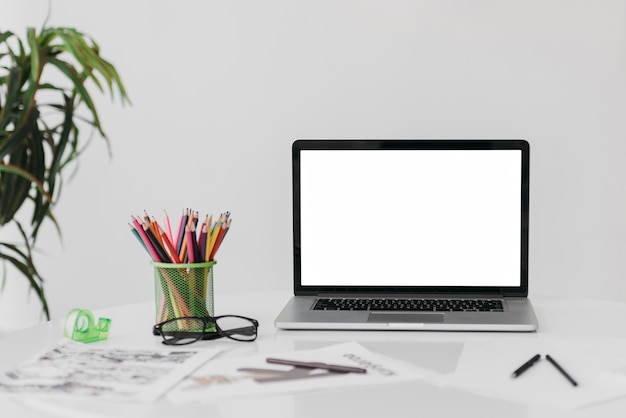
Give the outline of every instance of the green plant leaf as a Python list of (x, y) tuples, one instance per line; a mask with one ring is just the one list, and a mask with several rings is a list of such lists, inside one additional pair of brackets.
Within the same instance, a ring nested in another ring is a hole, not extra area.
[[(43, 133), (38, 130), (34, 130), (30, 143), (30, 153), (29, 157), (30, 167), (30, 172), (43, 184), (46, 180), (45, 151), (43, 145), (44, 142)], [(35, 196), (33, 199), (35, 206), (30, 224), (34, 226), (34, 231), (38, 230), (41, 223), (44, 219), (49, 208), (50, 200), (41, 190), (37, 189)], [(48, 190), (49, 196), (54, 196), (54, 187), (50, 183), (50, 179), (55, 180), (56, 174), (52, 177), (48, 173)], [(33, 232), (32, 236), (36, 236), (36, 232)]]
[(73, 28), (59, 28), (56, 33), (59, 38), (63, 41), (63, 45), (58, 45), (54, 47), (61, 50), (66, 50), (72, 54), (77, 61), (83, 68), (86, 77), (91, 79), (102, 92), (103, 90), (101, 84), (97, 76), (98, 73), (103, 77), (107, 84), (110, 94), (114, 97), (115, 93), (113, 85), (117, 87), (123, 103), (129, 101), (125, 88), (117, 71), (114, 66), (105, 59), (99, 55), (99, 47), (96, 42), (92, 39)]
[(64, 94), (65, 104), (64, 113), (65, 117), (58, 140), (56, 147), (53, 153), (53, 158), (49, 168), (48, 181), (50, 193), (53, 195), (56, 177), (60, 172), (61, 163), (68, 142), (73, 125), (73, 120), (74, 112), (73, 103), (71, 99)]
[[(1, 179), (2, 181), (0, 185), (2, 192), (0, 196), (1, 217), (0, 222), (3, 224), (11, 220), (26, 199), (31, 187), (30, 181), (26, 180), (23, 176), (8, 174), (10, 175), (3, 175)], [(24, 171), (28, 171), (28, 151), (21, 143), (10, 155), (8, 160), (10, 165), (18, 167), (24, 167)]]
[[(59, 225), (51, 210), (53, 203), (61, 194), (65, 169), (71, 164), (77, 170), (79, 157), (96, 132), (109, 144), (103, 131), (97, 110), (85, 83), (91, 80), (100, 92), (108, 90), (112, 97), (119, 91), (122, 103), (129, 102), (126, 90), (114, 66), (100, 55), (100, 48), (94, 40), (73, 28), (46, 28), (45, 22), (38, 35), (33, 28), (27, 28), (25, 42), (11, 32), (0, 32), (0, 116), (0, 226), (11, 222), (18, 226), (23, 240), (19, 247), (13, 244), (0, 242), (0, 260), (4, 260), (3, 266), (11, 264), (28, 279), (31, 287), (39, 297), (44, 313), (49, 317), (47, 301), (43, 289), (44, 281), (34, 266), (32, 253), (39, 231), (45, 220), (50, 220), (61, 234)], [(71, 83), (68, 88), (61, 82), (43, 80), (44, 68), (49, 64), (60, 71), (60, 75)], [(14, 216), (25, 206), (32, 210), (28, 234)], [(87, 142), (82, 141), (84, 125), (94, 128), (87, 135)], [(45, 95), (37, 95), (41, 90), (47, 90)], [(41, 102), (41, 97), (45, 97), (46, 103)]]
[(106, 136), (102, 130), (97, 112), (94, 104), (89, 94), (83, 85), (79, 76), (73, 66), (66, 62), (51, 57), (48, 62), (56, 67), (71, 80), (77, 93), (82, 101), (87, 105), (93, 117), (93, 123), (98, 129), (101, 135)]
[(8, 32), (4, 32), (0, 33), (0, 43), (4, 43), (5, 42), (12, 36), (14, 36), (14, 34), (10, 31), (6, 31)]
[[(28, 254), (23, 252), (13, 244), (0, 242), (0, 245), (17, 254), (14, 256), (0, 251), (0, 258), (10, 263), (28, 279), (31, 288), (36, 292), (41, 304), (43, 313), (48, 321), (50, 318), (49, 308), (43, 287), (44, 280), (39, 274), (32, 261), (32, 257), (30, 256), (31, 248), (27, 241)], [(20, 224), (16, 222), (19, 229), (24, 238), (26, 238), (26, 234)]]
[(40, 192), (45, 196), (47, 200), (52, 201), (52, 198), (49, 193), (45, 190), (43, 185), (37, 178), (27, 171), (20, 167), (14, 166), (7, 164), (0, 164), (0, 172), (6, 172), (14, 174), (22, 177), (31, 181)]
[(7, 136), (6, 141), (3, 141), (0, 145), (0, 161), (4, 159), (4, 157), (14, 150), (17, 145), (21, 142), (27, 140), (28, 136), (30, 132), (36, 125), (39, 112), (35, 111), (31, 112), (27, 120), (23, 123), (18, 125), (18, 128), (11, 134)]
[(37, 42), (37, 38), (36, 33), (34, 28), (27, 28), (27, 41), (30, 48), (31, 55), (31, 71), (30, 76), (32, 84), (37, 84), (39, 78), (40, 72), (40, 55), (39, 46)]
[[(107, 70), (101, 63), (99, 58), (84, 40), (79, 32), (73, 29), (67, 29), (58, 33), (58, 37), (62, 40), (65, 47), (74, 57), (83, 69), (83, 75), (92, 80), (101, 92), (105, 92), (100, 82), (96, 76), (94, 70), (98, 71), (104, 75), (106, 80), (108, 81), (109, 89), (111, 89), (111, 82), (109, 77), (107, 77)], [(58, 49), (64, 49), (60, 45)]]
[[(4, 107), (0, 111), (0, 130), (5, 130), (14, 116), (12, 113), (12, 109), (17, 102), (19, 102), (19, 94), (23, 85), (22, 76), (22, 69), (18, 67), (12, 67), (9, 72), (6, 79), (6, 98)], [(0, 149), (0, 159), (3, 157), (2, 152)]]
[[(131, 103), (121, 79), (118, 73), (113, 65), (107, 61), (103, 59), (104, 65), (109, 68), (109, 72), (115, 81), (115, 85), (116, 85), (120, 94), (122, 103)], [(111, 94), (113, 95), (113, 90), (111, 90)]]

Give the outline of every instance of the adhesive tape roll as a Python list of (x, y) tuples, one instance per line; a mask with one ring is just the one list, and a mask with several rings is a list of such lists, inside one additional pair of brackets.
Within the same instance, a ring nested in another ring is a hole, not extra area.
[(64, 330), (64, 336), (71, 339), (72, 338), (77, 317), (81, 313), (81, 309), (76, 308), (76, 309), (71, 310), (66, 317), (65, 325)]

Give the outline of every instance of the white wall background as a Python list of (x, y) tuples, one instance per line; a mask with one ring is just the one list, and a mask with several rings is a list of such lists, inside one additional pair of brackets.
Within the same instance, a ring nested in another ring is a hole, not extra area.
[[(626, 89), (626, 0), (263, 0), (100, 1), (52, 0), (50, 25), (76, 27), (97, 39), (103, 55), (117, 65), (134, 105), (124, 108), (104, 97), (98, 99), (102, 119), (113, 149), (109, 159), (104, 141), (95, 141), (85, 155), (76, 178), (66, 182), (64, 194), (54, 210), (63, 230), (62, 244), (50, 225), (41, 235), (38, 263), (47, 280), (46, 288), (53, 318), (63, 317), (74, 306), (92, 309), (153, 299), (152, 273), (147, 257), (127, 228), (129, 217), (145, 210), (160, 217), (165, 208), (173, 218), (186, 206), (211, 214), (231, 210), (234, 224), (221, 250), (215, 273), (217, 291), (291, 288), (291, 197), (290, 144), (296, 138), (525, 138), (531, 143), (531, 192), (530, 293), (564, 293), (626, 302)], [(0, 297), (0, 327), (37, 322), (37, 305), (32, 294), (28, 303), (25, 280), (13, 273)], [(48, 9), (48, 0), (0, 0), (0, 28), (23, 34), (26, 26), (41, 26)], [(16, 314), (24, 304), (31, 304), (19, 321)]]

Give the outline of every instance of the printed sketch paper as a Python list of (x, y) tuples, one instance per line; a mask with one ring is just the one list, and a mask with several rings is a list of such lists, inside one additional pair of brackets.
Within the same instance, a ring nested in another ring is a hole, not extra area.
[(107, 400), (140, 401), (150, 401), (155, 400), (187, 375), (221, 351), (216, 349), (208, 350), (196, 350), (185, 348), (172, 348), (164, 350), (143, 350), (106, 347), (97, 347), (66, 340), (62, 340), (39, 357), (16, 368), (0, 374), (0, 394), (30, 397), (36, 396), (55, 397), (83, 397)]
[[(304, 351), (294, 351), (268, 356), (256, 356), (221, 359), (217, 361), (210, 361), (184, 380), (166, 395), (169, 400), (176, 403), (195, 401), (212, 401), (225, 398), (292, 393), (355, 387), (424, 379), (431, 373), (410, 364), (381, 355), (368, 350), (355, 342), (326, 347), (321, 349)], [(271, 364), (266, 361), (267, 357), (310, 362), (320, 362), (337, 365), (365, 368), (367, 373), (340, 373), (322, 369), (301, 368), (289, 365)]]

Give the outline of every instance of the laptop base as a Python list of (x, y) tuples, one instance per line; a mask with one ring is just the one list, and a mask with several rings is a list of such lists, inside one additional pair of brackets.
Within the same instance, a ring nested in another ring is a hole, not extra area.
[(490, 331), (533, 332), (537, 330), (538, 324), (530, 300), (526, 298), (503, 298), (503, 304), (505, 308), (503, 312), (400, 312), (378, 311), (374, 312), (366, 311), (316, 311), (311, 309), (317, 299), (317, 296), (293, 296), (277, 317), (275, 321), (275, 326), (280, 329), (291, 330), (401, 330), (424, 331)]

